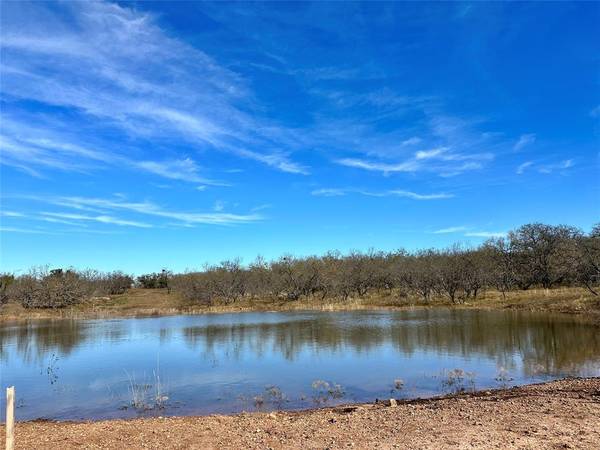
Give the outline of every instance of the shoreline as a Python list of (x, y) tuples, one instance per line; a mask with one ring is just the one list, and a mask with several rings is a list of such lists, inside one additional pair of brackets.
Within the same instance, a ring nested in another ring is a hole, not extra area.
[(381, 403), (354, 404), (297, 411), (255, 412), (224, 415), (143, 418), (74, 422), (36, 421), (16, 422), (16, 448), (104, 448), (350, 448), (464, 448), (594, 448), (600, 440), (600, 396), (600, 377), (590, 378), (571, 378), (516, 387), (409, 400), (398, 400), (396, 406), (389, 406), (389, 401)]
[(184, 301), (174, 293), (168, 294), (165, 290), (133, 289), (124, 294), (108, 297), (92, 299), (74, 307), (62, 309), (27, 309), (15, 304), (0, 305), (0, 323), (44, 319), (103, 319), (136, 318), (181, 315), (197, 315), (222, 313), (307, 311), (336, 311), (377, 310), (398, 311), (417, 308), (437, 308), (495, 310), (514, 310), (581, 315), (587, 315), (593, 321), (600, 323), (600, 298), (593, 296), (582, 289), (574, 288), (558, 288), (552, 290), (536, 289), (508, 293), (505, 299), (500, 293), (492, 291), (483, 293), (478, 299), (459, 304), (454, 304), (439, 298), (428, 302), (423, 302), (416, 299), (399, 299), (393, 296), (370, 296), (350, 299), (346, 301), (331, 301), (323, 302), (312, 299), (306, 299), (294, 301), (276, 300), (254, 300), (246, 299), (234, 304), (220, 304), (208, 306), (197, 305)]

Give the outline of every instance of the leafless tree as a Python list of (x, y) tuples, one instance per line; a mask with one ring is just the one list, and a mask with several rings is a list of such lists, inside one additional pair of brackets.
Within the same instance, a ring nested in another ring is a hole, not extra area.
[[(138, 276), (136, 286), (152, 289), (174, 289), (189, 301), (204, 304), (237, 302), (245, 298), (297, 300), (303, 298), (347, 300), (353, 296), (364, 297), (372, 293), (401, 297), (416, 296), (427, 302), (436, 297), (446, 297), (451, 303), (461, 303), (477, 297), (482, 290), (493, 287), (504, 295), (514, 289), (527, 289), (533, 286), (544, 287), (581, 285), (597, 296), (600, 282), (600, 225), (595, 226), (588, 235), (573, 227), (547, 225), (534, 223), (522, 226), (504, 238), (492, 239), (477, 248), (452, 247), (444, 250), (429, 249), (410, 253), (402, 250), (394, 252), (354, 251), (344, 255), (339, 252), (330, 252), (321, 257), (313, 256), (300, 258), (288, 254), (270, 262), (260, 257), (245, 267), (239, 259), (224, 261), (216, 265), (207, 265), (200, 271), (173, 275), (168, 270)], [(57, 308), (72, 305), (94, 295), (113, 295), (125, 292), (132, 284), (132, 277), (120, 272), (109, 273), (43, 268), (18, 277), (5, 274), (0, 277), (0, 302), (15, 301), (27, 307)]]

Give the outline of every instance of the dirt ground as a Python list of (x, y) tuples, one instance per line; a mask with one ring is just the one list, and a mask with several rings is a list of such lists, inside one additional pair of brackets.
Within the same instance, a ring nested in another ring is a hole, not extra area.
[(473, 449), (600, 449), (600, 378), (565, 380), (504, 390), (484, 391), (473, 394), (435, 399), (400, 402), (394, 407), (383, 404), (366, 404), (298, 412), (250, 413), (225, 416), (188, 417), (101, 421), (83, 423), (25, 422), (16, 424), (16, 449), (139, 449), (143, 448), (162, 449), (270, 449), (291, 448), (314, 449), (368, 448), (389, 449)]

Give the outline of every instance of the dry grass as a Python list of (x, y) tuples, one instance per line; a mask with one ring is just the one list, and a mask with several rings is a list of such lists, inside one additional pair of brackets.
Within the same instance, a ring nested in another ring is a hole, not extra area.
[(296, 301), (265, 299), (245, 299), (234, 304), (216, 304), (212, 306), (201, 306), (185, 300), (175, 292), (168, 293), (167, 289), (131, 289), (124, 294), (107, 297), (95, 298), (73, 307), (62, 309), (26, 309), (16, 304), (8, 304), (0, 307), (0, 321), (9, 320), (51, 318), (87, 318), (128, 317), (183, 314), (198, 314), (228, 312), (263, 311), (320, 310), (326, 311), (374, 309), (397, 309), (413, 307), (427, 307), (448, 306), (460, 308), (497, 309), (516, 309), (577, 314), (587, 313), (596, 319), (600, 319), (600, 298), (581, 288), (557, 288), (508, 292), (505, 298), (498, 291), (486, 291), (479, 296), (477, 300), (454, 306), (445, 298), (437, 298), (426, 303), (418, 298), (400, 298), (394, 293), (369, 295), (362, 298), (352, 298), (345, 301), (328, 299), (324, 301), (317, 298), (303, 299)]
[(535, 311), (545, 311), (576, 314), (581, 313), (587, 313), (600, 314), (600, 297), (595, 296), (585, 289), (581, 288), (564, 288), (547, 289), (532, 289), (525, 291), (508, 292), (505, 299), (500, 292), (494, 291), (487, 292), (475, 301), (468, 305), (479, 308), (492, 308), (497, 309), (501, 308), (520, 309)]

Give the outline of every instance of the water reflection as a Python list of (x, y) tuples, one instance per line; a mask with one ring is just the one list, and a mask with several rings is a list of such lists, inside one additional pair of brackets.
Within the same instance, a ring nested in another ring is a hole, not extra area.
[[(285, 407), (303, 407), (302, 398), (314, 396), (311, 386), (319, 379), (333, 387), (340, 381), (348, 395), (343, 401), (371, 401), (376, 396), (389, 395), (390, 389), (405, 396), (435, 393), (445, 372), (459, 368), (473, 373), (478, 386), (496, 386), (500, 381), (517, 383), (566, 375), (600, 375), (600, 328), (576, 317), (505, 311), (481, 311), (434, 309), (420, 309), (395, 312), (365, 311), (328, 313), (322, 312), (256, 313), (166, 317), (114, 320), (53, 320), (1, 325), (0, 330), (0, 374), (3, 384), (16, 384), (21, 397), (23, 417), (80, 418), (131, 416), (132, 412), (126, 408), (131, 384), (125, 374), (136, 377), (154, 391), (158, 365), (162, 381), (168, 384), (175, 409), (160, 414), (188, 414), (245, 409), (248, 404), (281, 404)], [(398, 378), (402, 380), (402, 387), (397, 389)], [(48, 390), (48, 379), (54, 387)]]
[(383, 315), (379, 313), (362, 313), (355, 317), (356, 313), (332, 313), (271, 323), (236, 323), (187, 327), (182, 329), (183, 336), (190, 347), (213, 353), (215, 348), (225, 346), (232, 350), (230, 357), (239, 358), (248, 352), (260, 355), (276, 352), (288, 360), (293, 360), (300, 354), (308, 350), (315, 352), (326, 350), (331, 353), (350, 352), (356, 354), (367, 353), (388, 343), (407, 357), (419, 351), (466, 356), (485, 355), (504, 367), (514, 366), (514, 356), (521, 356), (527, 364), (525, 373), (532, 374), (542, 371), (548, 374), (559, 374), (570, 372), (589, 361), (596, 362), (600, 359), (600, 329), (576, 318), (531, 313), (446, 310), (420, 310), (395, 312)]
[(68, 355), (75, 349), (89, 340), (97, 340), (114, 341), (125, 333), (125, 326), (110, 327), (103, 330), (90, 326), (89, 322), (78, 320), (52, 319), (54, 320), (34, 320), (12, 324), (0, 324), (0, 361), (5, 361), (8, 357), (8, 349), (12, 348), (24, 362), (33, 363), (42, 361), (52, 354)]

